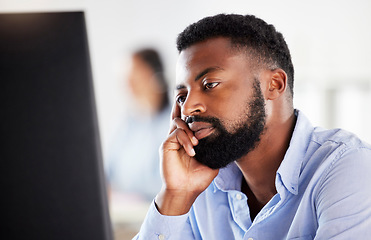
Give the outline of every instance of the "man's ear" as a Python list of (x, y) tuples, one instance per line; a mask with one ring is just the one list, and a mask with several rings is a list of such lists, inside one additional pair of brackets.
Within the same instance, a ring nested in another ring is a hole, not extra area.
[(277, 98), (283, 94), (286, 90), (287, 86), (287, 76), (285, 72), (281, 69), (276, 69), (272, 71), (271, 72), (268, 88), (267, 97), (268, 100), (273, 100)]

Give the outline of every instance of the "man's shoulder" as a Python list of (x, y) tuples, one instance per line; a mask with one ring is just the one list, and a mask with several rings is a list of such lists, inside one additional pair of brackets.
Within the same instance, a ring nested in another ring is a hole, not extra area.
[(311, 142), (313, 142), (319, 145), (320, 146), (332, 145), (336, 147), (339, 146), (343, 146), (348, 149), (361, 148), (370, 149), (371, 151), (371, 145), (367, 143), (361, 139), (356, 135), (355, 134), (340, 128), (334, 129), (326, 129), (318, 127), (315, 127), (311, 138)]
[(316, 179), (321, 182), (327, 180), (330, 175), (338, 176), (336, 179), (347, 177), (345, 178), (354, 178), (358, 174), (367, 169), (371, 172), (371, 145), (365, 142), (352, 133), (342, 129), (332, 129), (328, 130), (321, 128), (315, 128), (313, 132), (308, 150), (306, 154), (309, 171), (310, 172), (315, 169), (316, 174), (313, 173)]
[[(335, 174), (338, 178), (351, 178), (357, 175), (360, 170), (369, 169), (371, 172), (371, 146), (352, 133), (342, 129), (325, 129), (317, 127), (313, 129), (308, 146), (305, 152), (305, 156), (302, 165), (301, 175), (312, 178), (312, 181), (319, 182), (327, 181), (328, 176)], [(315, 187), (319, 187), (322, 184), (315, 184)], [(347, 175), (343, 172), (348, 172)], [(353, 175), (349, 172), (355, 173)]]

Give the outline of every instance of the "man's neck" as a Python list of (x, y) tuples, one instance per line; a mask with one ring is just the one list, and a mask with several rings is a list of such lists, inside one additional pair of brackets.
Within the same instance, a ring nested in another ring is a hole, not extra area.
[(255, 149), (239, 160), (238, 159), (237, 164), (244, 176), (241, 191), (245, 193), (249, 200), (248, 202), (250, 209), (252, 220), (258, 212), (262, 209), (277, 192), (276, 190), (275, 183), (276, 173), (284, 157), (289, 145), (296, 121), (296, 116), (292, 111), (292, 114), (286, 118), (281, 118), (281, 121), (276, 121), (267, 127), (261, 138), (261, 140)]

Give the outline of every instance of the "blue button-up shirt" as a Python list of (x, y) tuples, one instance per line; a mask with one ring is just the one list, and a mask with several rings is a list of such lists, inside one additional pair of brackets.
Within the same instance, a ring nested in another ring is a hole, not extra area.
[(328, 130), (317, 128), (313, 128), (307, 119), (301, 112), (297, 111), (298, 118), (290, 144), (285, 156), (276, 174), (275, 182), (277, 193), (263, 208), (252, 222), (251, 220), (246, 195), (241, 192), (242, 173), (234, 163), (221, 170), (218, 175), (210, 185), (196, 200), (188, 214), (180, 216), (162, 216), (152, 203), (139, 234), (133, 239), (174, 239), (178, 240), (203, 239), (209, 240), (218, 239), (224, 240), (237, 239), (253, 240), (302, 239), (320, 239), (324, 240), (333, 239), (339, 240), (346, 239), (371, 239), (371, 146), (358, 139), (355, 135), (340, 129)]

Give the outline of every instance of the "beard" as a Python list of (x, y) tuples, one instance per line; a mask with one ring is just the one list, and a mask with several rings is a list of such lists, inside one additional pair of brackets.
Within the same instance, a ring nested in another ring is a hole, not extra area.
[(264, 99), (261, 90), (259, 80), (255, 79), (254, 86), (254, 94), (252, 100), (246, 104), (246, 110), (249, 110), (233, 130), (232, 133), (226, 129), (218, 118), (210, 117), (204, 117), (196, 115), (192, 116), (187, 119), (188, 123), (195, 121), (211, 123), (215, 130), (213, 134), (209, 136), (199, 140), (198, 145), (194, 147), (196, 154), (195, 159), (201, 163), (213, 169), (218, 169), (226, 167), (229, 164), (239, 159), (254, 149), (258, 145), (261, 136), (265, 128), (265, 122), (266, 116)]

